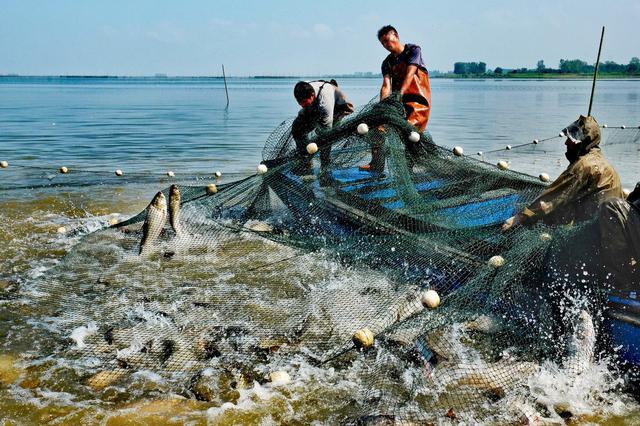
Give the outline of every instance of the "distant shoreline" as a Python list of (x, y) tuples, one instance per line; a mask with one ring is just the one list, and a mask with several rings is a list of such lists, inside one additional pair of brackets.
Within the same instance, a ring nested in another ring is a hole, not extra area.
[[(69, 80), (73, 79), (102, 80), (174, 80), (178, 79), (187, 80), (223, 80), (223, 76), (140, 76), (100, 75), (30, 75), (0, 74), (0, 81), (11, 79)], [(565, 81), (578, 80), (591, 80), (593, 75), (581, 74), (553, 74), (545, 73), (537, 74), (521, 73), (498, 75), (457, 75), (448, 73), (440, 75), (431, 75), (430, 79), (444, 79), (465, 81), (494, 80), (561, 80)], [(280, 76), (259, 75), (255, 76), (227, 76), (227, 80), (246, 79), (264, 80), (269, 79), (328, 79), (332, 78), (341, 79), (381, 79), (381, 75), (332, 75), (310, 76)], [(598, 76), (598, 80), (623, 80), (640, 81), (640, 76), (634, 75), (605, 74)]]

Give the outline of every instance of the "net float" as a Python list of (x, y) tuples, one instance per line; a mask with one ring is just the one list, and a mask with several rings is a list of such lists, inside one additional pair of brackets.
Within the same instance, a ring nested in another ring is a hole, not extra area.
[(371, 347), (374, 343), (374, 335), (372, 331), (367, 328), (363, 328), (356, 331), (353, 335), (352, 340), (354, 344), (357, 348), (367, 348)]
[(437, 308), (440, 304), (440, 297), (438, 293), (434, 290), (426, 290), (421, 296), (421, 302), (424, 307), (432, 309)]
[(365, 123), (360, 123), (357, 127), (357, 133), (360, 135), (364, 135), (368, 133), (369, 129), (367, 124)]
[(311, 155), (315, 154), (318, 150), (318, 148), (317, 144), (312, 142), (313, 143), (309, 143), (306, 147), (307, 152)]

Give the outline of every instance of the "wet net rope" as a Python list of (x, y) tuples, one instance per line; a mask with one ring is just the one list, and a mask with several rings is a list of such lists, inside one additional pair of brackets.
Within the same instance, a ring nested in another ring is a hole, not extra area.
[[(497, 411), (522, 417), (532, 404), (525, 386), (547, 361), (579, 374), (593, 354), (594, 347), (586, 339), (559, 343), (559, 336), (574, 336), (577, 329), (590, 328), (571, 305), (579, 294), (592, 302), (588, 310), (594, 318), (606, 288), (593, 286), (585, 269), (562, 269), (563, 261), (555, 258), (566, 241), (580, 239), (588, 225), (556, 228), (540, 225), (500, 232), (501, 224), (535, 199), (546, 185), (538, 179), (435, 144), (425, 131), (417, 140), (398, 100), (370, 103), (328, 131), (310, 136), (308, 150), (331, 150), (330, 163), (321, 166), (318, 153), (300, 154), (291, 135), (291, 119), (282, 123), (267, 140), (259, 173), (227, 184), (165, 188), (148, 209), (124, 222), (85, 236), (53, 271), (34, 281), (33, 291), (47, 310), (39, 319), (51, 336), (34, 357), (44, 363), (54, 357), (70, 360), (78, 379), (74, 392), (91, 399), (98, 392), (118, 400), (121, 388), (143, 372), (164, 376), (171, 392), (219, 406), (237, 403), (243, 391), (266, 383), (283, 389), (304, 387), (307, 391), (298, 403), (318, 407), (288, 414), (282, 421), (304, 423), (319, 419), (335, 423), (390, 424), (437, 422), (445, 418), (491, 420)], [(558, 324), (567, 320), (556, 307), (564, 303), (574, 322), (560, 331)], [(376, 155), (383, 160), (379, 171), (360, 170)], [(318, 401), (333, 400), (330, 407)]]

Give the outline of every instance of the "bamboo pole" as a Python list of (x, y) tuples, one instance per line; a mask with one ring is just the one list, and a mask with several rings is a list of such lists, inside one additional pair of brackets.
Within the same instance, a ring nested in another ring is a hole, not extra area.
[(588, 111), (588, 116), (592, 115), (591, 114), (594, 95), (597, 76), (598, 71), (599, 67), (600, 59), (601, 52), (605, 29), (603, 25), (602, 30), (601, 37), (597, 56), (597, 60), (595, 66), (593, 79), (591, 92)]
[(222, 64), (222, 68), (224, 84), (225, 88), (226, 98), (227, 99), (226, 108), (230, 107), (229, 106), (229, 98), (227, 86), (225, 71), (224, 64)]

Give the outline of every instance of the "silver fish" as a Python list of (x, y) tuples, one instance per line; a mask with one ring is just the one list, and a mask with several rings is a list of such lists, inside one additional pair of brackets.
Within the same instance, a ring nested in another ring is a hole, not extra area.
[(539, 371), (539, 365), (532, 362), (521, 362), (499, 361), (491, 364), (475, 363), (445, 364), (435, 370), (433, 380), (437, 383), (446, 386), (451, 389), (455, 389), (461, 386), (469, 386), (479, 390), (483, 390), (488, 391), (498, 396), (504, 396), (507, 390), (512, 388), (526, 381), (530, 376)]
[(181, 234), (181, 229), (179, 223), (180, 211), (181, 199), (181, 195), (177, 185), (172, 184), (170, 188), (169, 199), (169, 219), (171, 226), (177, 235)]
[(495, 316), (489, 315), (481, 315), (465, 323), (464, 326), (467, 330), (476, 331), (488, 334), (494, 334), (498, 332), (502, 329), (502, 325), (499, 320)]
[(139, 252), (140, 256), (146, 256), (152, 252), (154, 243), (160, 234), (167, 220), (167, 206), (166, 199), (162, 192), (158, 192), (149, 205), (146, 210), (146, 218), (142, 228), (143, 232)]
[(596, 333), (591, 315), (586, 310), (581, 310), (576, 320), (575, 328), (568, 345), (568, 356), (564, 363), (564, 367), (570, 375), (578, 375), (587, 370), (591, 365), (593, 361), (594, 351), (596, 340)]

